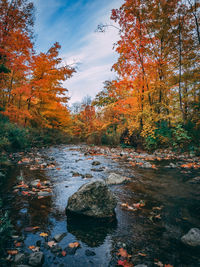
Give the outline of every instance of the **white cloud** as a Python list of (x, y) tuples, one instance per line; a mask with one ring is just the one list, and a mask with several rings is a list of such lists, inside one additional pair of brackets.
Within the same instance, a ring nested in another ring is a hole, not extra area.
[(108, 28), (105, 33), (99, 33), (93, 32), (84, 37), (82, 41), (86, 44), (75, 52), (71, 53), (62, 55), (62, 56), (67, 64), (79, 63), (77, 73), (69, 80), (65, 82), (65, 86), (68, 88), (70, 97), (71, 97), (70, 103), (76, 102), (81, 100), (85, 95), (89, 95), (93, 97), (103, 88), (103, 82), (106, 80), (112, 79), (117, 75), (113, 72), (111, 72), (111, 68), (117, 58), (117, 55), (113, 49), (113, 45), (119, 38), (117, 29), (112, 28)]

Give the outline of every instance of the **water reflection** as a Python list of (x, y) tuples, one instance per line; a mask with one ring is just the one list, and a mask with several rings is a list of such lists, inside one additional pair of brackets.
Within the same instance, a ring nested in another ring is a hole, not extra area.
[(79, 240), (80, 240), (90, 247), (97, 247), (103, 244), (107, 235), (113, 233), (117, 228), (117, 220), (115, 219), (111, 221), (101, 221), (96, 219), (80, 216), (73, 215), (68, 213), (67, 218), (67, 228), (68, 232), (72, 234)]

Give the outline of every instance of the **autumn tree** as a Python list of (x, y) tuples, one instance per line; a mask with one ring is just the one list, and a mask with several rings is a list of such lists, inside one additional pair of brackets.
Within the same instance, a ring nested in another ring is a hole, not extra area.
[[(95, 105), (104, 104), (104, 111), (108, 107), (112, 108), (119, 116), (118, 128), (128, 129), (131, 136), (133, 131), (138, 130), (144, 138), (156, 143), (158, 139), (158, 133), (166, 132), (160, 129), (166, 124), (170, 132), (170, 127), (176, 127), (178, 123), (184, 126), (194, 117), (194, 110), (197, 109), (197, 97), (199, 94), (199, 51), (198, 47), (199, 25), (199, 4), (195, 1), (171, 0), (167, 1), (153, 0), (155, 1), (139, 0), (126, 0), (119, 9), (112, 10), (111, 19), (115, 21), (119, 26), (113, 26), (119, 29), (120, 40), (116, 43), (115, 48), (119, 55), (118, 61), (112, 66), (118, 75), (118, 81), (113, 84), (113, 100), (114, 105), (105, 104), (108, 99), (105, 92), (98, 93)], [(165, 138), (160, 138), (162, 144)]]

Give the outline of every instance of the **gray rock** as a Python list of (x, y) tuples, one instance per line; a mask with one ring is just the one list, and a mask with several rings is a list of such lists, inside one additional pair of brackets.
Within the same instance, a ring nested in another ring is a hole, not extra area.
[(4, 178), (5, 177), (5, 173), (4, 175), (1, 171), (0, 174), (0, 178)]
[(97, 218), (107, 218), (112, 217), (115, 215), (114, 210), (116, 206), (117, 203), (115, 198), (111, 191), (108, 188), (104, 181), (100, 180), (96, 180), (98, 181), (90, 182), (80, 187), (78, 191), (71, 196), (68, 201), (68, 203), (66, 209), (67, 212), (72, 212), (81, 215), (89, 216)]
[(93, 161), (92, 164), (93, 166), (97, 166), (101, 164), (99, 161)]
[(77, 172), (72, 172), (72, 176), (75, 177), (81, 176), (81, 174)]
[(115, 173), (111, 173), (105, 180), (106, 184), (109, 185), (113, 185), (122, 184), (122, 183), (130, 181), (130, 178), (124, 177), (120, 175)]
[(30, 253), (28, 264), (32, 266), (38, 266), (42, 265), (44, 258), (44, 254), (41, 252), (36, 252), (31, 254)]
[(62, 234), (58, 234), (54, 236), (54, 240), (57, 242), (59, 242), (68, 234), (64, 233), (60, 233)]
[(143, 168), (152, 168), (152, 165), (148, 162), (144, 162), (143, 165), (140, 166)]
[(33, 181), (30, 183), (31, 186), (36, 187), (37, 185), (40, 181), (41, 180), (37, 179)]
[(171, 162), (169, 165), (171, 168), (177, 168), (177, 165)]
[(19, 253), (15, 255), (14, 262), (17, 264), (23, 263), (23, 262), (25, 259), (25, 254), (21, 253)]
[(101, 168), (96, 169), (92, 168), (91, 171), (100, 172), (104, 171), (104, 168), (103, 167)]
[(23, 265), (16, 265), (16, 267), (30, 267), (30, 265), (25, 265), (21, 264)]
[(47, 197), (53, 195), (49, 192), (45, 191), (40, 191), (39, 193), (38, 191), (38, 196), (42, 196)]
[(181, 241), (185, 244), (189, 245), (190, 246), (200, 246), (200, 230), (197, 228), (192, 228), (188, 233), (181, 238)]
[(90, 178), (94, 177), (90, 174), (86, 174), (81, 176), (83, 177), (81, 178), (88, 178), (86, 179)]
[(200, 177), (197, 177), (193, 178), (193, 179), (189, 181), (189, 183), (198, 184), (200, 184)]
[(149, 267), (147, 265), (143, 264), (139, 264), (134, 267)]

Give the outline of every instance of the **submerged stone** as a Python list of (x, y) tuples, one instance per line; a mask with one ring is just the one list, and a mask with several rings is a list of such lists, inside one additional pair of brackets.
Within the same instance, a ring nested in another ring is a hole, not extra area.
[(41, 252), (34, 252), (36, 253), (32, 253), (29, 257), (29, 262), (28, 260), (29, 265), (34, 266), (41, 266), (43, 262), (44, 258), (44, 254)]

